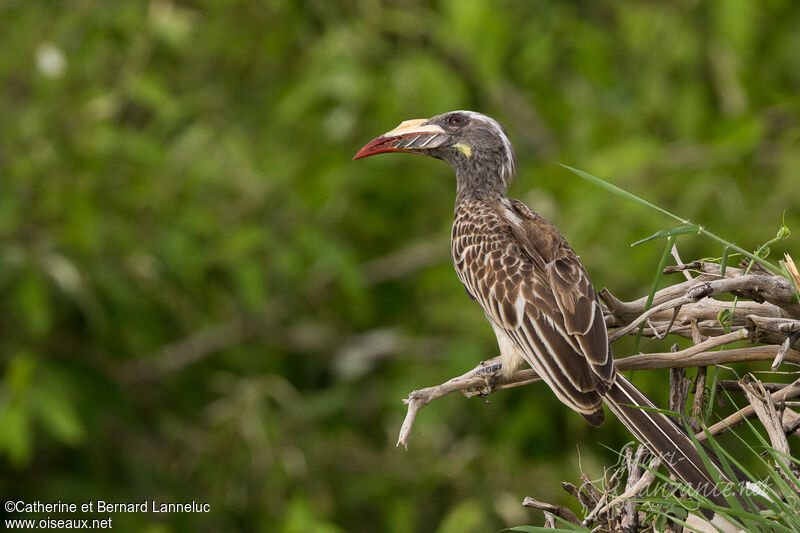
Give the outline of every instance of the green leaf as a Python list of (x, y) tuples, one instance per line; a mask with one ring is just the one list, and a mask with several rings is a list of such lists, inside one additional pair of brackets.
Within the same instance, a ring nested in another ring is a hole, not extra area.
[[(666, 215), (684, 224), (691, 224), (691, 222), (682, 218), (639, 197), (581, 170), (559, 163), (559, 165), (571, 171), (580, 177), (597, 185), (612, 193), (635, 202)], [(754, 254), (718, 236), (701, 226), (698, 226), (699, 233), (712, 239), (725, 246), (729, 247), (751, 259), (760, 263), (770, 271), (779, 275), (784, 275), (780, 268), (758, 256), (758, 253)]]
[(629, 192), (581, 170), (559, 163), (559, 165), (567, 169), (580, 177), (597, 185), (610, 192), (619, 196), (633, 201), (651, 209), (666, 215), (684, 224), (689, 224), (689, 222), (668, 211), (649, 202)]
[(721, 271), (720, 275), (724, 278), (726, 272), (730, 249), (727, 245), (723, 250), (723, 252), (720, 263)]
[[(668, 261), (672, 247), (676, 239), (675, 235), (670, 235), (661, 257), (654, 277), (651, 283), (650, 291), (649, 291), (645, 306), (645, 311), (650, 309), (665, 267)], [(639, 327), (634, 344), (633, 351), (634, 354), (639, 353), (639, 346), (644, 331), (645, 323), (643, 322)]]
[(682, 234), (695, 233), (700, 229), (700, 225), (695, 224), (679, 226), (678, 227), (659, 231), (644, 239), (635, 242), (630, 246), (633, 247), (655, 239), (664, 238)]

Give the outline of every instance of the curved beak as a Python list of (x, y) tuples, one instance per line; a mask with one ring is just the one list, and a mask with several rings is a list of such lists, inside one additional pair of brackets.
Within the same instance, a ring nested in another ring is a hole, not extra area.
[(352, 158), (354, 160), (382, 153), (408, 151), (415, 152), (442, 146), (447, 141), (448, 135), (440, 126), (428, 123), (428, 119), (416, 119), (402, 122), (399, 126), (368, 143)]

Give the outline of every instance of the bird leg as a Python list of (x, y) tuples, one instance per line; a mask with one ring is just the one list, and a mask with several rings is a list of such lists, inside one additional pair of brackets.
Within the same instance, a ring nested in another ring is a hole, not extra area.
[[(484, 386), (479, 392), (479, 394), (484, 403), (489, 403), (486, 397), (494, 392), (494, 386), (498, 375), (501, 375), (503, 368), (503, 364), (501, 358), (493, 358), (492, 360), (480, 362), (479, 367), (473, 370), (473, 375), (478, 376), (482, 376), (484, 380)], [(468, 391), (462, 391), (466, 396)]]

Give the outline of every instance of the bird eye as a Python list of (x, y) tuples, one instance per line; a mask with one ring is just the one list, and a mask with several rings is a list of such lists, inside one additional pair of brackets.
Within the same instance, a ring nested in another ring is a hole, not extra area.
[(448, 117), (447, 121), (448, 125), (455, 126), (462, 126), (466, 123), (466, 119), (463, 115), (459, 114), (453, 114)]

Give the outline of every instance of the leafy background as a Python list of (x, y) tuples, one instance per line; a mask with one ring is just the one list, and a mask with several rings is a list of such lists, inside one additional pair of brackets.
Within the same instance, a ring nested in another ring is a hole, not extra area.
[[(519, 154), (521, 171), (510, 192), (556, 223), (581, 255), (596, 283), (627, 299), (646, 294), (661, 251), (657, 242), (630, 249), (629, 243), (670, 225), (668, 221), (580, 180), (554, 163), (561, 162), (589, 171), (752, 249), (774, 236), (785, 209), (787, 226), (798, 227), (800, 190), (800, 10), (791, 0), (698, 2), (388, 1), (77, 1), (4, 0), (0, 10), (0, 497), (30, 501), (198, 501), (212, 504), (210, 514), (114, 514), (114, 528), (121, 531), (436, 532), (489, 531), (542, 520), (519, 507), (523, 495), (564, 503), (558, 481), (577, 479), (579, 467), (596, 476), (629, 437), (615, 420), (594, 431), (539, 385), (495, 394), (489, 405), (452, 396), (421, 412), (408, 453), (394, 447), (408, 391), (445, 380), (496, 354), (495, 341), (478, 307), (469, 303), (448, 262), (448, 239), (454, 193), (453, 172), (440, 162), (406, 155), (349, 161), (359, 146), (402, 121), (460, 108), (481, 110), (505, 122)], [(683, 258), (721, 255), (710, 241), (682, 237)], [(663, 404), (666, 374), (636, 374), (635, 381)], [(646, 342), (642, 350), (663, 350), (665, 343)], [(795, 236), (781, 245), (798, 250)]]

